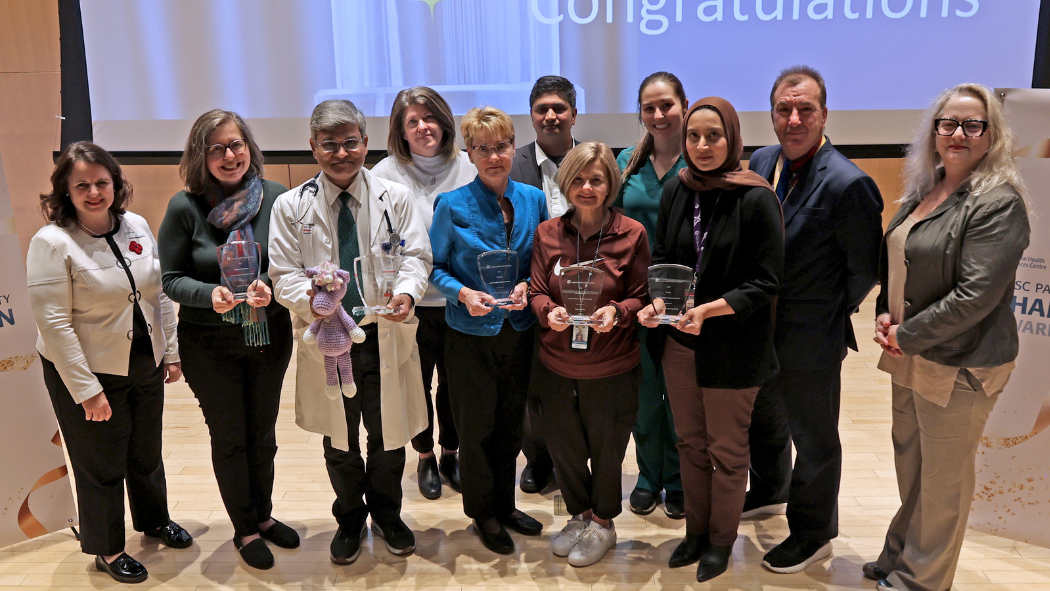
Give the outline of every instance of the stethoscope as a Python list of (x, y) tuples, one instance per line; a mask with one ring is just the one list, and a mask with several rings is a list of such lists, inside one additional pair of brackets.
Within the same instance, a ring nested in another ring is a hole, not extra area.
[[(297, 195), (296, 215), (297, 219), (291, 224), (302, 226), (313, 200), (319, 193), (320, 188), (317, 181), (322, 173), (318, 173), (301, 186)], [(397, 255), (401, 253), (405, 246), (405, 241), (398, 232), (394, 230), (387, 210), (384, 208), (383, 215), (388, 231), (388, 239), (380, 245), (384, 253)], [(305, 211), (301, 208), (305, 199), (307, 207)], [(307, 190), (312, 194), (306, 199)], [(378, 199), (382, 202), (382, 196)]]

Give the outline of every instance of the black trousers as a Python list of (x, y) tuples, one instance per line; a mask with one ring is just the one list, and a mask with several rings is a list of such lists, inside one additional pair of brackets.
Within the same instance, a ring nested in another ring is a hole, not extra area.
[(99, 422), (86, 420), (82, 405), (74, 401), (53, 363), (41, 357), (44, 378), (68, 451), (76, 484), (81, 528), (81, 545), (83, 553), (109, 556), (125, 550), (124, 497), (125, 480), (134, 530), (143, 531), (167, 525), (170, 520), (166, 501), (166, 482), (162, 459), (162, 418), (164, 398), (163, 369), (155, 363), (150, 336), (133, 340), (128, 376), (96, 374), (112, 410), (111, 419)]
[[(842, 465), (842, 453), (838, 430), (841, 384), (841, 364), (834, 367), (811, 371), (782, 370), (773, 380), (759, 391), (753, 412), (749, 436), (751, 450), (750, 495), (774, 503), (788, 502), (787, 517), (791, 535), (812, 541), (830, 540), (838, 536), (838, 498)], [(791, 462), (791, 446), (793, 442), (796, 450), (796, 458), (793, 468)]]
[(509, 514), (515, 510), (515, 463), (521, 448), (523, 416), (532, 363), (534, 328), (519, 332), (507, 320), (496, 336), (474, 336), (450, 329), (446, 336), (446, 355), (453, 412), (460, 436), (460, 465), (464, 510), (467, 517), (482, 520)]
[[(540, 393), (536, 387), (530, 385), (527, 395), (523, 426), (522, 451), (529, 465), (544, 467), (549, 467), (553, 465), (551, 455), (548, 449), (543, 427), (542, 410), (542, 399)], [(537, 373), (541, 365), (539, 358), (539, 337), (537, 332), (534, 341), (531, 370), (533, 375)]]
[(612, 519), (622, 512), (622, 465), (638, 411), (638, 393), (641, 380), (641, 365), (623, 373), (598, 379), (573, 379), (562, 376), (540, 364), (533, 378), (533, 387), (540, 392), (544, 411), (543, 422), (562, 495), (571, 514), (578, 515), (592, 509), (600, 519)]
[[(426, 429), (414, 437), (411, 442), (414, 450), (419, 453), (428, 453), (434, 450), (434, 412), (436, 404), (438, 426), (440, 430), (438, 441), (439, 445), (446, 450), (453, 451), (459, 449), (459, 438), (451, 408), (445, 358), (445, 336), (448, 329), (444, 307), (424, 307), (420, 306), (415, 308), (415, 314), (419, 321), (416, 335), (416, 339), (419, 352), (428, 417), (428, 425)], [(434, 397), (430, 396), (435, 369), (438, 377), (438, 385)]]
[(243, 537), (259, 533), (258, 524), (271, 518), (274, 474), (274, 460), (277, 450), (275, 427), (279, 410), (282, 383), (291, 357), (293, 342), (290, 317), (286, 311), (268, 317), (270, 345), (252, 348), (244, 344), (243, 329), (238, 325), (214, 326), (180, 322), (178, 332), (184, 376), (200, 405), (210, 434), (213, 466), (220, 494), (237, 536)]
[[(390, 451), (384, 450), (381, 408), (380, 361), (376, 324), (361, 327), (367, 335), (366, 342), (352, 346), (351, 360), (357, 392), (353, 398), (342, 397), (347, 422), (349, 451), (343, 451), (332, 446), (330, 437), (324, 437), (323, 446), (326, 465), (336, 497), (333, 507), (333, 515), (341, 527), (353, 533), (359, 532), (369, 513), (377, 524), (384, 526), (399, 519), (402, 503), (401, 479), (403, 475), (406, 456), (405, 447)], [(363, 422), (366, 432), (366, 456), (362, 457), (360, 446), (360, 426)]]

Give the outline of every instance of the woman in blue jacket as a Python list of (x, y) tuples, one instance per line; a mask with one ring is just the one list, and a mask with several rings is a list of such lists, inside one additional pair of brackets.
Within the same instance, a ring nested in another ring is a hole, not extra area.
[[(445, 354), (454, 420), (460, 432), (461, 484), (465, 511), (486, 548), (501, 554), (511, 554), (515, 547), (506, 527), (524, 535), (540, 535), (542, 524), (515, 508), (514, 483), (516, 458), (521, 448), (523, 412), (530, 375), (535, 317), (527, 306), (529, 264), (536, 227), (546, 219), (546, 199), (541, 190), (511, 181), (509, 175), (514, 154), (514, 126), (509, 116), (493, 107), (474, 108), (464, 116), (460, 130), (478, 175), (472, 183), (437, 197), (430, 236), (434, 253), (434, 268), (429, 280), (447, 298), (446, 317), (448, 325)], [(518, 264), (507, 279), (515, 284), (511, 305), (495, 307), (495, 298), (484, 291), (477, 258), (483, 253), (498, 250), (516, 250)]]

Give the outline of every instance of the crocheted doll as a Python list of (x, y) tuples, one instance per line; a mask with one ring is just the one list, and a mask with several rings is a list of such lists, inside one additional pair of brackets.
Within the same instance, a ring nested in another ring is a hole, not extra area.
[(312, 309), (317, 315), (330, 315), (325, 318), (316, 320), (307, 328), (302, 341), (308, 344), (315, 343), (325, 356), (326, 383), (325, 394), (332, 400), (338, 399), (341, 381), (343, 395), (351, 399), (356, 394), (357, 388), (353, 380), (350, 352), (353, 343), (363, 343), (366, 337), (365, 333), (342, 307), (341, 302), (347, 291), (349, 272), (341, 269), (333, 263), (327, 261), (306, 270), (306, 276), (312, 279), (314, 294)]

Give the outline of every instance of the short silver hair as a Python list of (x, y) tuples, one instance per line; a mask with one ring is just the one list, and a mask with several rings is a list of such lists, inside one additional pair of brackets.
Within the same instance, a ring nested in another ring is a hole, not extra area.
[(356, 125), (363, 137), (366, 133), (366, 121), (364, 116), (358, 108), (350, 101), (342, 99), (329, 99), (320, 103), (314, 108), (310, 120), (311, 137), (316, 138), (319, 131), (328, 131), (344, 125)]

